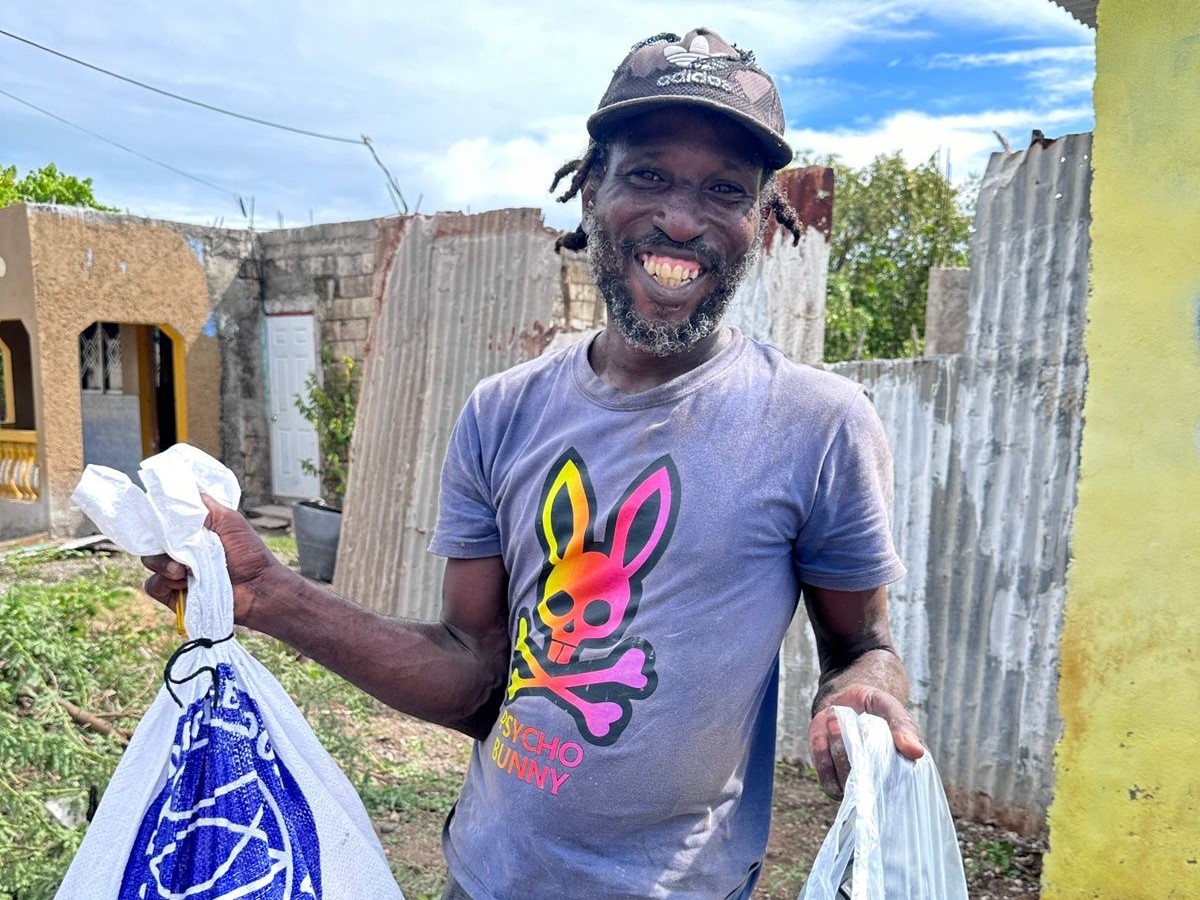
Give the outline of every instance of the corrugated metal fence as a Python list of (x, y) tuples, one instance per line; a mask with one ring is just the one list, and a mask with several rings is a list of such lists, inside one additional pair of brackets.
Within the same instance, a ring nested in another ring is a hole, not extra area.
[[(867, 385), (892, 440), (896, 464), (896, 539), (909, 573), (891, 594), (895, 636), (912, 675), (914, 701), (956, 809), (973, 817), (992, 818), (1025, 833), (1041, 831), (1050, 798), (1053, 748), (1061, 726), (1056, 703), (1057, 646), (1062, 616), (1068, 539), (1075, 492), (1085, 370), (1082, 346), (1088, 267), (1089, 135), (1080, 135), (992, 159), (982, 185), (976, 222), (966, 349), (961, 356), (839, 364), (836, 370)], [(463, 401), (479, 378), (541, 353), (563, 316), (564, 274), (536, 210), (512, 210), (477, 215), (406, 219), (372, 329), (355, 439), (336, 587), (384, 613), (430, 619), (439, 613), (442, 563), (424, 551), (435, 520), (438, 473), (448, 435)], [(821, 172), (809, 172), (784, 186), (811, 228), (797, 253), (775, 239), (730, 313), (731, 320), (807, 362), (820, 359), (830, 188)], [(811, 633), (800, 615), (783, 649), (779, 752), (802, 757), (817, 670)], [(595, 309), (579, 297), (571, 317)]]
[(540, 354), (551, 336), (552, 322), (561, 305), (560, 264), (553, 250), (554, 233), (543, 227), (538, 209), (515, 209), (468, 215), (447, 213), (405, 220), (383, 289), (383, 299), (372, 321), (355, 432), (335, 587), (368, 607), (392, 614), (437, 619), (443, 563), (425, 551), (435, 520), (440, 467), (451, 430), (470, 389), (483, 377)]
[[(473, 386), (482, 378), (540, 354), (560, 331), (593, 325), (595, 305), (577, 257), (562, 262), (553, 251), (554, 232), (543, 227), (538, 210), (520, 209), (469, 215), (447, 213), (404, 220), (372, 323), (352, 453), (335, 588), (367, 606), (386, 613), (424, 619), (438, 618), (443, 561), (425, 552), (436, 518), (440, 467), (452, 427)], [(823, 324), (832, 171), (822, 166), (786, 172), (781, 186), (796, 207), (807, 230), (798, 248), (774, 229), (767, 234), (767, 248), (733, 303), (753, 326), (753, 335), (778, 341), (783, 350), (814, 362), (819, 356), (820, 337), (796, 327), (797, 321)]]
[(1089, 255), (1090, 135), (1073, 135), (1016, 154), (994, 154), (982, 184), (974, 236), (966, 350), (961, 356), (837, 365), (834, 369), (867, 385), (892, 440), (896, 464), (896, 537), (909, 574), (891, 593), (896, 638), (912, 674), (914, 699), (955, 809), (974, 818), (997, 821), (1025, 833), (1041, 832), (1052, 791), (1053, 751), (1062, 727), (1057, 704), (1058, 644), (1063, 615), (1069, 537), (1076, 490), (1086, 368), (1083, 350)]

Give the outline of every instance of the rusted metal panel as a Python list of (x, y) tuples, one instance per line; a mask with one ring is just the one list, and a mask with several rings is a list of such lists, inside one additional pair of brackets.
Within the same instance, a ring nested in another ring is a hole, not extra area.
[(773, 214), (769, 219), (763, 242), (763, 251), (750, 269), (730, 308), (725, 320), (753, 338), (771, 343), (796, 361), (818, 364), (823, 357), (825, 304), (833, 201), (833, 171), (829, 167), (811, 166), (786, 170), (779, 174), (779, 189), (796, 211), (801, 236), (797, 245), (793, 246), (792, 234), (778, 225)]
[[(911, 671), (914, 703), (956, 811), (1028, 833), (1041, 832), (1051, 795), (1053, 750), (1061, 728), (1056, 696), (1059, 635), (1062, 621), (1069, 537), (1076, 490), (1086, 368), (1083, 350), (1089, 248), (1090, 135), (1074, 135), (1018, 153), (993, 155), (982, 185), (974, 236), (966, 350), (963, 354), (932, 359), (840, 364), (834, 369), (867, 385), (893, 444), (896, 467), (896, 539), (909, 574), (891, 590), (896, 642)], [(797, 703), (814, 688), (798, 654), (786, 695)], [(800, 717), (790, 711), (784, 716), (785, 746), (800, 753), (804, 736), (787, 731)]]
[(367, 606), (391, 614), (437, 619), (443, 563), (425, 551), (435, 521), (440, 468), (452, 426), (471, 389), (481, 378), (539, 354), (552, 335), (551, 323), (560, 303), (560, 261), (553, 251), (554, 234), (543, 227), (538, 210), (514, 209), (473, 215), (445, 214), (411, 219), (377, 248), (378, 257), (392, 261), (371, 328), (355, 433), (335, 588)]

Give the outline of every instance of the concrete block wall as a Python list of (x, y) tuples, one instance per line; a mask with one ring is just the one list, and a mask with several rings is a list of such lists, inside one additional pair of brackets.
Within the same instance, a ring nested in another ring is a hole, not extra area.
[(366, 220), (268, 232), (258, 236), (262, 254), (263, 307), (265, 314), (311, 313), (315, 316), (320, 344), (331, 348), (335, 356), (363, 360), (372, 306), (372, 293), (375, 269), (375, 242), (382, 220)]
[(184, 236), (203, 265), (211, 306), (210, 330), (214, 331), (219, 343), (220, 367), (220, 457), (239, 479), (247, 504), (255, 505), (268, 501), (271, 493), (270, 437), (267, 410), (264, 348), (262, 338), (262, 289), (257, 236), (251, 231), (175, 224), (173, 228)]

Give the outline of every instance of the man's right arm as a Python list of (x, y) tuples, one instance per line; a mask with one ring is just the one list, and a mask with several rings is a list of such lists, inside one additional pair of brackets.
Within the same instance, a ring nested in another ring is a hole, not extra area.
[[(507, 573), (499, 557), (448, 560), (444, 577), (441, 618), (436, 623), (399, 619), (369, 611), (306, 579), (279, 563), (240, 514), (211, 502), (208, 526), (221, 538), (234, 591), (234, 622), (276, 637), (392, 707), (413, 716), (459, 730), (481, 740), (494, 724), (507, 680), (510, 650), (507, 617)], [(187, 585), (183, 565), (161, 556), (143, 559), (155, 574), (146, 582), (147, 593), (170, 607), (172, 592)]]

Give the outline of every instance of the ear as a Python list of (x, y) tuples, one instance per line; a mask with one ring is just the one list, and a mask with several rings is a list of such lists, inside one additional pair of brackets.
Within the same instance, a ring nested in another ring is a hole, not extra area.
[(627, 577), (643, 574), (650, 569), (667, 546), (675, 522), (678, 500), (678, 479), (669, 456), (655, 462), (635, 483), (616, 511), (610, 524), (611, 541), (610, 558), (619, 565)]
[(566, 557), (582, 553), (585, 537), (591, 525), (592, 498), (586, 472), (581, 459), (572, 451), (568, 451), (552, 469), (543, 491), (542, 509), (538, 527), (548, 560), (553, 565), (557, 565)]

